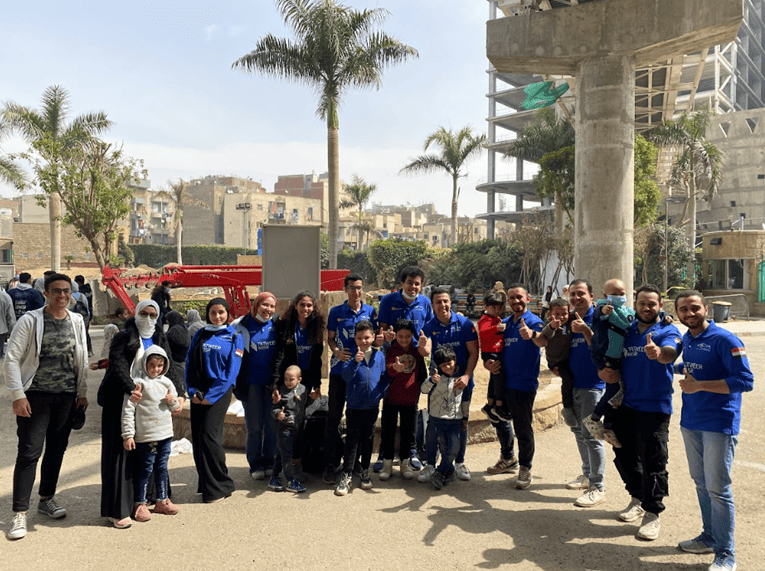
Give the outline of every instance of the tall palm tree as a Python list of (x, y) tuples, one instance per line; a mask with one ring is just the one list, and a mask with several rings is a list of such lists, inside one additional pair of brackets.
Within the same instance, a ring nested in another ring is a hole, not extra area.
[[(0, 181), (12, 185), (18, 189), (23, 189), (27, 184), (26, 176), (23, 170), (12, 156), (0, 154)], [(1, 142), (10, 130), (6, 124), (0, 121), (0, 140)]]
[[(70, 108), (68, 92), (62, 87), (53, 85), (43, 92), (41, 109), (37, 110), (11, 102), (6, 102), (2, 111), (2, 118), (11, 130), (20, 134), (35, 148), (35, 144), (47, 140), (59, 141), (65, 149), (70, 146), (85, 144), (92, 138), (111, 127), (112, 123), (103, 112), (88, 113), (77, 116), (68, 124), (67, 120)], [(61, 271), (61, 200), (58, 185), (54, 184), (49, 196), (48, 204), (51, 232), (51, 269)], [(44, 149), (55, 147), (50, 145), (38, 145), (36, 151), (42, 161), (48, 165), (61, 164), (61, 155), (47, 153)]]
[(259, 39), (254, 50), (234, 62), (233, 68), (303, 83), (315, 89), (319, 96), (318, 116), (327, 121), (328, 161), (329, 186), (328, 191), (328, 232), (330, 243), (330, 268), (336, 268), (337, 258), (339, 199), (339, 128), (338, 109), (343, 95), (351, 87), (363, 88), (380, 87), (383, 68), (418, 56), (417, 50), (376, 29), (387, 17), (388, 11), (380, 8), (355, 10), (333, 0), (277, 0), (276, 5), (286, 24), (293, 29), (295, 40), (278, 38), (270, 34)]
[(445, 172), (451, 176), (453, 182), (451, 212), (451, 244), (457, 243), (457, 223), (459, 190), (458, 179), (463, 176), (462, 168), (469, 159), (477, 157), (482, 151), (486, 140), (486, 135), (473, 136), (471, 127), (467, 126), (456, 132), (442, 127), (427, 137), (422, 150), (427, 151), (432, 144), (440, 148), (440, 154), (425, 154), (415, 158), (400, 170), (400, 174), (410, 174), (440, 172)]
[[(669, 188), (682, 189), (686, 194), (686, 202), (678, 226), (686, 225), (686, 233), (688, 244), (693, 252), (696, 248), (697, 199), (709, 201), (715, 196), (722, 178), (724, 165), (721, 151), (712, 143), (705, 140), (705, 131), (711, 120), (713, 113), (707, 106), (693, 112), (685, 112), (676, 120), (667, 120), (660, 126), (647, 133), (645, 137), (661, 146), (680, 147), (668, 181)], [(686, 275), (691, 284), (695, 284), (695, 259), (688, 263)]]
[(174, 219), (175, 217), (175, 231), (177, 250), (177, 262), (180, 266), (183, 263), (182, 258), (182, 236), (183, 228), (182, 224), (184, 206), (195, 206), (209, 210), (209, 205), (205, 202), (191, 196), (188, 191), (188, 187), (189, 183), (179, 178), (177, 182), (168, 180), (168, 189), (160, 190), (157, 195), (166, 197), (173, 201), (175, 206)]
[(377, 184), (367, 184), (364, 179), (355, 174), (352, 177), (352, 184), (345, 187), (345, 191), (348, 198), (340, 201), (340, 208), (358, 208), (358, 223), (354, 225), (358, 231), (358, 250), (362, 251), (362, 238), (364, 232), (372, 232), (364, 226), (363, 219), (363, 209), (370, 197), (377, 189)]
[(575, 132), (573, 127), (566, 121), (558, 117), (552, 107), (547, 107), (536, 111), (532, 123), (522, 131), (516, 139), (512, 141), (505, 152), (505, 156), (518, 158), (524, 160), (539, 163), (545, 154), (557, 151), (575, 144)]

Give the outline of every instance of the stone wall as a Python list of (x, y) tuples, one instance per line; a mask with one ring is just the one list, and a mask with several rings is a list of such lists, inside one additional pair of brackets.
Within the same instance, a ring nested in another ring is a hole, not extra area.
[[(14, 254), (14, 261), (17, 271), (26, 271), (26, 269), (49, 268), (51, 263), (51, 242), (50, 227), (48, 223), (14, 223), (13, 228)], [(88, 241), (75, 235), (74, 228), (70, 226), (62, 226), (61, 235), (62, 270), (65, 270), (66, 256), (71, 255), (74, 262), (95, 262), (95, 257), (90, 250), (90, 245)]]

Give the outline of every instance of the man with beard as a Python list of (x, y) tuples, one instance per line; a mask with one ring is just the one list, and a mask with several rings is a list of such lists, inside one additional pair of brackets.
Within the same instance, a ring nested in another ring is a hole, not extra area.
[[(668, 457), (668, 432), (672, 406), (672, 364), (682, 350), (681, 334), (674, 325), (664, 323), (660, 314), (663, 306), (659, 289), (653, 285), (644, 285), (637, 290), (636, 319), (629, 328), (624, 344), (624, 356), (622, 362), (622, 378), (625, 389), (624, 400), (614, 418), (613, 429), (623, 447), (615, 449), (615, 465), (631, 497), (629, 505), (618, 517), (621, 521), (633, 522), (643, 517), (636, 537), (646, 540), (656, 540), (660, 531), (659, 514), (665, 509), (663, 498), (668, 495), (668, 474), (666, 468)], [(617, 383), (619, 372), (604, 368), (598, 374), (608, 383)]]
[(732, 571), (736, 570), (734, 539), (735, 517), (730, 475), (740, 424), (742, 393), (753, 390), (753, 379), (743, 343), (733, 334), (706, 321), (707, 311), (703, 295), (697, 291), (686, 290), (678, 294), (675, 303), (677, 315), (688, 331), (683, 338), (683, 362), (679, 367), (686, 377), (678, 381), (683, 393), (681, 431), (684, 439), (690, 474), (695, 483), (702, 516), (702, 533), (695, 538), (679, 542), (679, 547), (684, 551), (695, 554), (714, 553), (715, 557), (709, 571)]

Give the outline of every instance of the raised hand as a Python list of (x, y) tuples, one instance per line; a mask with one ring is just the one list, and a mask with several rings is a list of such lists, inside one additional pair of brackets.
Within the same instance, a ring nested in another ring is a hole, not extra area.
[(613, 309), (611, 301), (609, 300), (606, 305), (604, 305), (601, 309), (601, 313), (604, 315), (610, 315), (613, 311)]
[(380, 327), (375, 336), (375, 338), (374, 345), (379, 347), (379, 346), (383, 344), (384, 340), (384, 333), (382, 327)]
[(692, 394), (700, 390), (700, 383), (693, 376), (686, 373), (685, 378), (679, 380), (679, 385), (683, 392), (687, 394)]
[(364, 352), (359, 349), (358, 349), (356, 354), (355, 356), (355, 360), (360, 363), (364, 358)]
[(574, 315), (574, 320), (570, 324), (571, 330), (575, 333), (583, 333), (588, 327), (582, 318), (578, 314), (576, 311), (572, 314)]
[(133, 391), (131, 392), (130, 401), (136, 404), (140, 402), (142, 398), (141, 388), (140, 384), (136, 383), (136, 385)]
[(281, 421), (284, 420), (285, 417), (284, 412), (284, 407), (282, 407), (281, 410), (277, 416), (277, 420)]
[(383, 331), (384, 338), (385, 342), (390, 343), (395, 339), (395, 333), (393, 329), (393, 326), (389, 326), (388, 330)]
[(426, 344), (428, 339), (425, 335), (422, 329), (419, 333), (418, 344), (419, 346), (424, 347)]
[(431, 379), (434, 384), (437, 384), (440, 380), (440, 376), (438, 372), (436, 372), (432, 375)]
[(172, 405), (175, 401), (176, 400), (169, 389), (168, 389), (166, 394), (165, 397), (165, 401), (168, 405)]
[(400, 373), (405, 371), (406, 367), (406, 365), (400, 362), (400, 357), (397, 356), (394, 363), (391, 366), (393, 369)]
[(559, 329), (562, 324), (561, 320), (553, 315), (551, 314), (549, 319), (549, 323), (550, 327), (554, 330)]
[(648, 358), (652, 360), (657, 360), (661, 355), (661, 348), (652, 341), (652, 334), (648, 332), (646, 340), (645, 353)]
[(527, 327), (523, 318), (521, 318), (520, 322), (519, 333), (522, 339), (527, 340), (532, 339), (533, 332), (528, 326)]

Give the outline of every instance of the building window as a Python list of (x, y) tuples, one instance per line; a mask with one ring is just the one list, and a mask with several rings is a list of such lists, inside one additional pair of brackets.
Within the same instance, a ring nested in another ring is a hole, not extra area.
[(2, 263), (6, 264), (11, 263), (12, 263), (12, 251), (10, 250), (2, 250)]
[(718, 290), (746, 290), (750, 289), (750, 266), (751, 260), (745, 259), (727, 259), (723, 260), (709, 260), (709, 281), (708, 288)]

